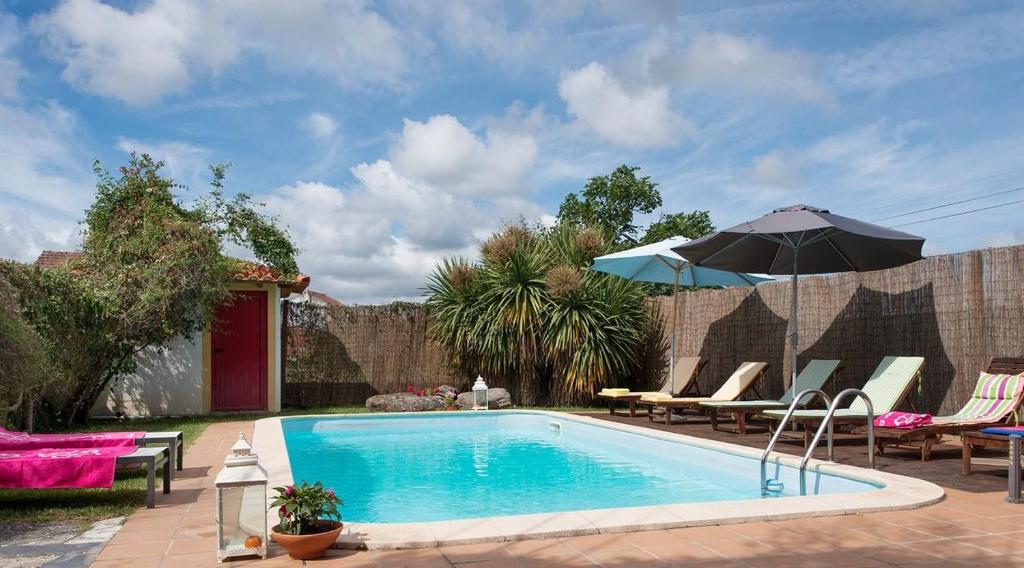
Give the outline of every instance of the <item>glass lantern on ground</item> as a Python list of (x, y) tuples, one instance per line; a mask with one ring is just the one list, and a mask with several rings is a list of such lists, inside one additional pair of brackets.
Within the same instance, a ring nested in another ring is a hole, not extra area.
[(218, 560), (248, 556), (259, 556), (265, 559), (267, 552), (267, 491), (268, 479), (266, 471), (258, 464), (258, 458), (241, 433), (238, 442), (231, 448), (232, 452), (225, 461), (225, 466), (216, 478), (216, 513)]
[(488, 388), (481, 376), (478, 376), (475, 383), (472, 388), (473, 394), (473, 410), (488, 410)]

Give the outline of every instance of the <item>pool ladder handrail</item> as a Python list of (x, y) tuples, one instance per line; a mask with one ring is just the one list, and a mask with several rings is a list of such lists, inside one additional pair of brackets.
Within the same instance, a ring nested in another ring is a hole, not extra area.
[[(760, 467), (761, 489), (763, 494), (768, 492), (767, 465), (767, 460), (774, 448), (786, 424), (796, 410), (798, 406), (804, 406), (812, 401), (816, 395), (820, 395), (828, 406), (833, 406), (827, 393), (820, 389), (809, 388), (802, 391), (795, 396), (787, 411), (772, 436), (760, 459)], [(805, 397), (810, 397), (805, 401)]]
[(867, 408), (867, 439), (869, 468), (874, 469), (875, 465), (875, 455), (873, 428), (874, 417), (873, 406), (869, 396), (863, 390), (855, 388), (848, 388), (838, 394), (830, 405), (824, 419), (807, 449), (800, 465), (800, 470), (802, 474), (819, 442), (823, 432), (827, 429), (828, 434), (827, 439), (828, 461), (833, 461), (833, 449), (834, 445), (833, 436), (833, 423), (834, 415), (843, 399), (851, 395), (863, 399)]

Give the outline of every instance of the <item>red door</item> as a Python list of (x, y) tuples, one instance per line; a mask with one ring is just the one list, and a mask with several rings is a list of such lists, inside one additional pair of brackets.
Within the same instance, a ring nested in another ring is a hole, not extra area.
[(267, 397), (267, 293), (260, 291), (233, 292), (234, 302), (218, 308), (212, 335), (212, 409), (216, 411), (237, 410), (265, 410)]

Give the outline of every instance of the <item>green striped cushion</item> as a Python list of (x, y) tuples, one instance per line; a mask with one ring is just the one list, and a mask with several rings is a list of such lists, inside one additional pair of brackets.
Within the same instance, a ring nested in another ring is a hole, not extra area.
[[(914, 380), (924, 363), (924, 357), (904, 357), (886, 356), (882, 361), (868, 380), (862, 389), (870, 399), (876, 416), (894, 410), (909, 390), (911, 382)], [(857, 397), (849, 406), (850, 410), (866, 414), (868, 409), (862, 398)]]
[[(795, 384), (790, 387), (778, 401), (787, 405), (791, 403), (793, 398), (797, 393), (810, 388), (817, 389), (822, 389), (824, 385), (835, 372), (840, 364), (840, 360), (811, 360), (797, 376)], [(804, 404), (808, 401), (802, 401)]]
[(961, 410), (949, 417), (949, 420), (962, 421), (998, 421), (1014, 410), (1019, 403), (1024, 381), (1023, 375), (993, 374), (982, 372), (979, 377), (978, 383), (971, 397)]

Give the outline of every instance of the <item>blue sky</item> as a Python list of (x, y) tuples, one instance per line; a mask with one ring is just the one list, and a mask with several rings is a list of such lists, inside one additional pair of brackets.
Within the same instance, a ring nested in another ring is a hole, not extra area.
[[(1010, 2), (869, 1), (777, 2), (460, 2), (304, 2), (168, 0), (132, 2), (0, 0), (0, 256), (31, 261), (43, 248), (68, 249), (79, 243), (78, 223), (93, 194), (92, 158), (114, 168), (134, 149), (167, 161), (168, 173), (197, 193), (206, 189), (208, 163), (232, 161), (227, 188), (252, 193), (287, 224), (303, 252), (299, 263), (318, 288), (348, 302), (369, 303), (418, 298), (426, 275), (439, 259), (452, 255), (471, 256), (478, 241), (507, 220), (551, 218), (564, 195), (622, 163), (640, 166), (660, 184), (667, 213), (708, 208), (720, 228), (799, 201), (891, 226), (1024, 199), (1024, 152), (1024, 5)], [(1023, 204), (900, 227), (926, 237), (928, 255), (1024, 242)], [(904, 213), (999, 192), (1004, 193), (909, 216)]]

